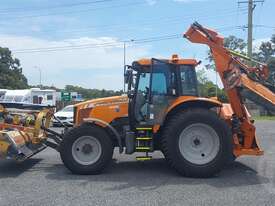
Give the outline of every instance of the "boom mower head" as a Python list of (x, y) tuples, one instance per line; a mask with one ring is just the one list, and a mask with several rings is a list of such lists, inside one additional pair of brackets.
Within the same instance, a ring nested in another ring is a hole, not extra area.
[(40, 128), (48, 128), (53, 114), (53, 108), (34, 105), (28, 105), (9, 103), (4, 103), (0, 105), (0, 159), (14, 159), (20, 161), (24, 160), (35, 154), (40, 151), (46, 147), (45, 143), (48, 135), (45, 131)]

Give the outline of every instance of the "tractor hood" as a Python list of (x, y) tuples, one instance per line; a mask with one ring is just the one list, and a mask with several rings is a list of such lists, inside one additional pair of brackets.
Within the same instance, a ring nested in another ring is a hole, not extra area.
[(79, 107), (77, 108), (82, 109), (92, 108), (100, 106), (108, 106), (115, 105), (123, 103), (128, 103), (128, 97), (125, 95), (121, 95), (123, 96), (116, 96), (101, 98), (90, 100), (76, 104), (75, 107)]
[(104, 122), (109, 123), (113, 121), (114, 119), (128, 116), (128, 97), (125, 95), (121, 96), (116, 96), (89, 100), (75, 105), (74, 110), (74, 121), (75, 125), (79, 125), (84, 122), (89, 120), (89, 118), (97, 119)]

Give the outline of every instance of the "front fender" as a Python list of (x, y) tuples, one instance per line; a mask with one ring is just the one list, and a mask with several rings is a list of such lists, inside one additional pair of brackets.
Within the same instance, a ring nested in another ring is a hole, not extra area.
[(83, 121), (83, 123), (88, 123), (95, 124), (103, 128), (106, 128), (107, 127), (113, 134), (116, 138), (118, 142), (119, 148), (119, 152), (122, 153), (123, 151), (122, 141), (121, 137), (118, 132), (113, 126), (106, 122), (102, 120), (94, 118), (84, 118)]

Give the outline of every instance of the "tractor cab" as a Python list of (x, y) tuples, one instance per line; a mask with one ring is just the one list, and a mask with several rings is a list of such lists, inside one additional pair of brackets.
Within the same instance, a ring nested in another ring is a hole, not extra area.
[(198, 64), (197, 60), (189, 59), (179, 59), (177, 55), (173, 55), (171, 59), (143, 59), (133, 62), (132, 66), (128, 66), (125, 72), (125, 82), (128, 86), (129, 108), (129, 114), (130, 124), (132, 128), (138, 125), (146, 125), (150, 126), (159, 125), (163, 123), (167, 109), (171, 104), (174, 101), (180, 96), (198, 96), (197, 80), (195, 68)]

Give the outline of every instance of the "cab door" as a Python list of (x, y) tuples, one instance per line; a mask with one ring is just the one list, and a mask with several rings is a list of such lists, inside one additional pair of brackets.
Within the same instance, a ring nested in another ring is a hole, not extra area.
[(156, 59), (152, 59), (152, 64), (150, 84), (150, 92), (148, 114), (149, 112), (148, 119), (148, 123), (151, 125), (157, 125), (155, 124), (161, 125), (165, 118), (167, 109), (171, 103), (178, 95), (177, 75), (176, 74), (177, 65), (169, 63), (168, 62)]

